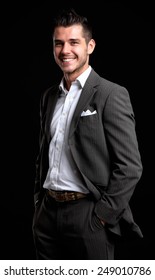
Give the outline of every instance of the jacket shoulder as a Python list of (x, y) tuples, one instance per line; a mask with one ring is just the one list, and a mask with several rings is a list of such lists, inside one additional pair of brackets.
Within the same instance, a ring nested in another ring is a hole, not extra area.
[(44, 106), (48, 101), (50, 96), (54, 95), (59, 89), (59, 85), (58, 84), (54, 84), (56, 85), (53, 85), (49, 87), (44, 91), (42, 92), (41, 97), (41, 104)]
[(120, 91), (120, 90), (122, 91), (126, 91), (127, 93), (127, 89), (123, 86), (115, 82), (109, 80), (103, 77), (98, 74), (92, 69), (90, 76), (90, 81), (94, 84), (98, 91), (103, 91), (108, 93), (106, 94), (109, 94), (113, 92)]

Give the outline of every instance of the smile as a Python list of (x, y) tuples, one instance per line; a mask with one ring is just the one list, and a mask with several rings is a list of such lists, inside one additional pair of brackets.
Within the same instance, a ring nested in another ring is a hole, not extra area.
[(69, 59), (65, 59), (61, 60), (64, 62), (68, 62), (74, 60), (70, 58), (71, 59), (67, 58)]

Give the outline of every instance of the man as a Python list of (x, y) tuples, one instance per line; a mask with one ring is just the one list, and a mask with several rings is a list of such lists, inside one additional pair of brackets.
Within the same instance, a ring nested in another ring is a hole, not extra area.
[(128, 92), (124, 87), (109, 81), (99, 76), (89, 64), (89, 57), (95, 49), (95, 42), (92, 36), (92, 30), (88, 23), (87, 18), (79, 15), (72, 9), (61, 13), (56, 19), (53, 31), (53, 50), (55, 61), (64, 74), (60, 83), (48, 88), (41, 98), (40, 105), (40, 148), (36, 163), (35, 198), (35, 210), (33, 222), (33, 230), (37, 259), (114, 259), (115, 236), (125, 234), (142, 237), (141, 230), (133, 219), (129, 204), (131, 198), (142, 173), (142, 165), (136, 136), (134, 115)]

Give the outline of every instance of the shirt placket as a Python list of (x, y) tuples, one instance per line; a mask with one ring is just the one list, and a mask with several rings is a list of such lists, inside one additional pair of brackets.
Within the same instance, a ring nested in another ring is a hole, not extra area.
[(61, 114), (60, 118), (58, 122), (58, 129), (57, 136), (55, 144), (55, 151), (54, 158), (54, 162), (51, 174), (52, 180), (54, 185), (57, 186), (57, 183), (59, 171), (61, 157), (62, 151), (63, 146), (64, 142), (65, 129), (67, 128), (67, 120), (69, 111), (74, 98), (73, 96), (74, 95), (69, 92), (66, 97), (64, 104), (63, 110)]

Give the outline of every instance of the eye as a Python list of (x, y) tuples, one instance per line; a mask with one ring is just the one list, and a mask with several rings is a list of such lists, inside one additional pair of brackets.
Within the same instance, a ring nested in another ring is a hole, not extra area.
[(54, 44), (54, 46), (62, 46), (63, 44), (63, 42), (61, 41), (55, 41)]
[(78, 45), (80, 43), (77, 41), (73, 41), (72, 40), (71, 45)]
[(56, 41), (55, 46), (61, 46), (64, 45), (60, 42), (57, 42)]

